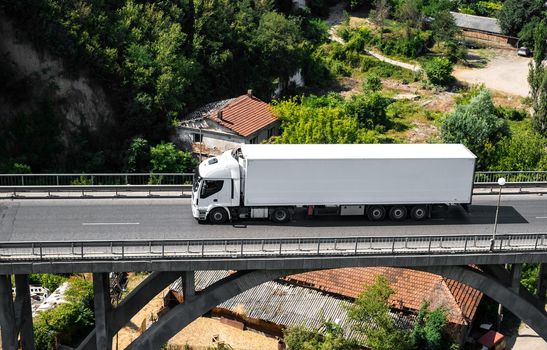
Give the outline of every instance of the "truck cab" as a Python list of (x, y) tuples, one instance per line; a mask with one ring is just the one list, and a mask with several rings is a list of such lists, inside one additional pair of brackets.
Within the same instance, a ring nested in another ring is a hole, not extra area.
[(209, 158), (203, 161), (195, 171), (192, 189), (192, 209), (193, 217), (201, 221), (208, 219), (212, 222), (217, 223), (223, 223), (231, 218), (231, 213), (229, 208), (239, 205), (240, 199), (240, 168), (238, 162), (232, 153), (234, 151), (228, 151), (217, 157)]

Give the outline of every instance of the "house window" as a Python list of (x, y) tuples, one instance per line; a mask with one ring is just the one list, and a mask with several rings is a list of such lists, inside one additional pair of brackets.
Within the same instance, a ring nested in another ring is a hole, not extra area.
[(197, 133), (193, 134), (194, 143), (195, 142), (203, 142), (203, 135), (200, 133)]
[(251, 138), (249, 141), (250, 144), (257, 144), (258, 142), (258, 136), (254, 136), (256, 137)]
[(274, 137), (275, 128), (273, 127), (269, 129), (268, 130), (268, 136), (266, 137), (271, 138), (273, 135)]

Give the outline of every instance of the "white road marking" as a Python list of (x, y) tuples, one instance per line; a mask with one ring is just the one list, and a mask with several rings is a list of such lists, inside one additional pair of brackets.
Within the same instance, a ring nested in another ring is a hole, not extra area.
[(547, 216), (539, 216), (541, 217), (536, 217), (536, 219), (547, 219)]
[(82, 223), (83, 226), (92, 226), (109, 225), (138, 225), (141, 223), (137, 222), (117, 222), (105, 223), (98, 222), (94, 223)]

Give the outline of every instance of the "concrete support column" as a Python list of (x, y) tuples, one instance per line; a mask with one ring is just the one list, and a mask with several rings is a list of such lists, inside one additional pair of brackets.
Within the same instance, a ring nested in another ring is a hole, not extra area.
[(1, 344), (3, 350), (17, 350), (18, 345), (17, 342), (17, 332), (13, 299), (11, 279), (11, 275), (0, 275), (0, 322)]
[(547, 264), (545, 263), (541, 263), (543, 264), (540, 264), (539, 276), (537, 286), (537, 296), (539, 300), (542, 305), (545, 305), (546, 301), (547, 285)]
[(31, 304), (29, 282), (28, 275), (15, 275), (15, 281), (16, 295), (14, 303), (14, 307), (16, 324), (16, 328), (20, 332), (21, 344), (21, 350), (34, 350), (33, 329), (32, 311)]
[(193, 298), (195, 295), (195, 272), (193, 271), (184, 271), (181, 277), (183, 279), (182, 280), (184, 299), (186, 301)]
[(112, 350), (112, 334), (110, 330), (111, 316), (112, 305), (110, 295), (110, 286), (108, 273), (93, 273), (93, 280), (94, 298), (95, 318), (96, 342), (96, 349)]
[(512, 264), (510, 272), (511, 274), (511, 288), (514, 292), (518, 293), (520, 289), (520, 283), (522, 268), (522, 264)]

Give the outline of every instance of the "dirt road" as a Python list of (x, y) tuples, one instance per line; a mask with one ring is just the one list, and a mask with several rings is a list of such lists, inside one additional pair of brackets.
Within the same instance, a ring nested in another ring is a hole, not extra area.
[(494, 55), (487, 64), (485, 68), (470, 68), (462, 67), (456, 68), (453, 74), (458, 80), (473, 84), (483, 84), (490, 89), (499, 91), (507, 94), (525, 97), (529, 95), (529, 86), (527, 81), (528, 71), (528, 65), (531, 59), (517, 56), (516, 51), (496, 50)]

